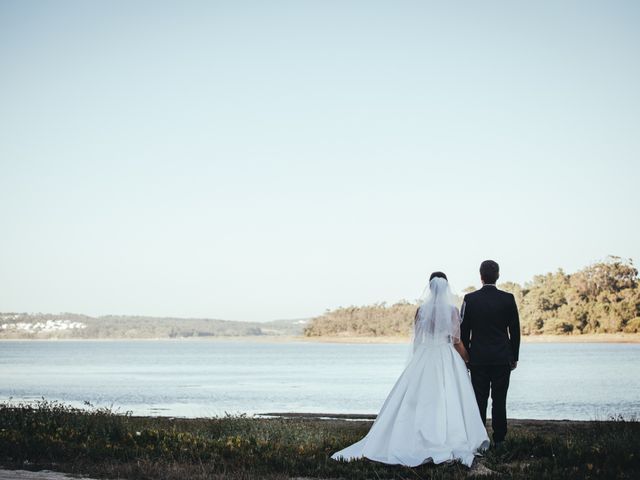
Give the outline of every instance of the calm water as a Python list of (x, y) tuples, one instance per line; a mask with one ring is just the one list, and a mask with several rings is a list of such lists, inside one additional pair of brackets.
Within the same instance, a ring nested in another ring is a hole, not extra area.
[[(43, 397), (76, 405), (87, 401), (97, 406), (108, 406), (142, 415), (209, 416), (230, 413), (301, 412), (376, 413), (404, 367), (407, 356), (407, 345), (379, 345), (210, 341), (109, 341), (19, 342), (0, 342), (0, 401), (33, 400)], [(519, 368), (513, 373), (508, 398), (508, 413), (511, 418), (566, 419), (605, 419), (610, 415), (638, 416), (640, 412), (640, 376), (636, 374), (640, 356), (640, 345), (616, 344), (523, 344)]]

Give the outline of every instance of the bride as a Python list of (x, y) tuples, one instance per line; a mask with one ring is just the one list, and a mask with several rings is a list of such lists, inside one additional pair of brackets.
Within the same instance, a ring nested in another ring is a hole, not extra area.
[(477, 451), (488, 449), (489, 440), (481, 418), (465, 363), (469, 355), (460, 340), (460, 315), (452, 300), (446, 275), (441, 272), (433, 272), (415, 316), (415, 321), (411, 359), (389, 394), (369, 432), (363, 439), (332, 455), (332, 459), (349, 461), (363, 457), (388, 464), (399, 464), (413, 467), (429, 462), (438, 463), (457, 460), (470, 467)]

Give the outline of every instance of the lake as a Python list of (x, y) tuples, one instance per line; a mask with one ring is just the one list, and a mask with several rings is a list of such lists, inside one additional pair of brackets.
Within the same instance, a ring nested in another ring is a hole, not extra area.
[[(0, 402), (34, 401), (42, 397), (78, 406), (86, 401), (96, 406), (108, 406), (121, 412), (131, 411), (136, 415), (154, 415), (194, 417), (244, 413), (251, 414), (270, 412), (376, 413), (405, 365), (409, 346), (402, 344), (341, 344), (301, 342), (275, 343), (244, 341), (173, 341), (0, 341)], [(640, 344), (554, 344), (522, 344), (519, 368), (513, 372), (508, 399), (508, 413), (511, 418), (547, 419), (606, 419), (611, 415), (640, 416), (640, 376), (636, 374), (640, 356)]]

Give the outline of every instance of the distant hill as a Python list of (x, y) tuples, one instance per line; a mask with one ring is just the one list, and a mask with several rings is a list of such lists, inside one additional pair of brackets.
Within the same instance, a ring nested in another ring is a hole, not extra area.
[(35, 313), (0, 313), (0, 339), (157, 339), (174, 338), (256, 336), (300, 336), (309, 319), (276, 320), (267, 322), (248, 322), (213, 319), (111, 315), (96, 317), (72, 313), (49, 314)]
[(341, 336), (353, 337), (362, 336), (380, 337), (385, 336), (410, 336), (417, 304), (402, 301), (389, 306), (383, 303), (371, 305), (343, 307), (328, 311), (318, 317), (313, 318), (303, 331), (306, 337)]

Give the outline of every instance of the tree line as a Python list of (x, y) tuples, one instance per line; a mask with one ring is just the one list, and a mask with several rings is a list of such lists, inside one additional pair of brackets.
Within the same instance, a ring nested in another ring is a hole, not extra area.
[[(572, 274), (567, 274), (560, 268), (556, 272), (533, 276), (532, 280), (522, 285), (512, 282), (500, 283), (497, 288), (513, 293), (519, 308), (522, 334), (526, 335), (555, 334), (619, 333), (640, 333), (640, 292), (638, 272), (631, 259), (609, 256), (605, 260), (590, 265)], [(381, 303), (363, 306), (340, 307), (313, 318), (304, 331), (305, 336), (405, 336), (411, 333), (417, 302), (403, 300), (392, 305)], [(472, 286), (464, 292), (475, 290)]]

